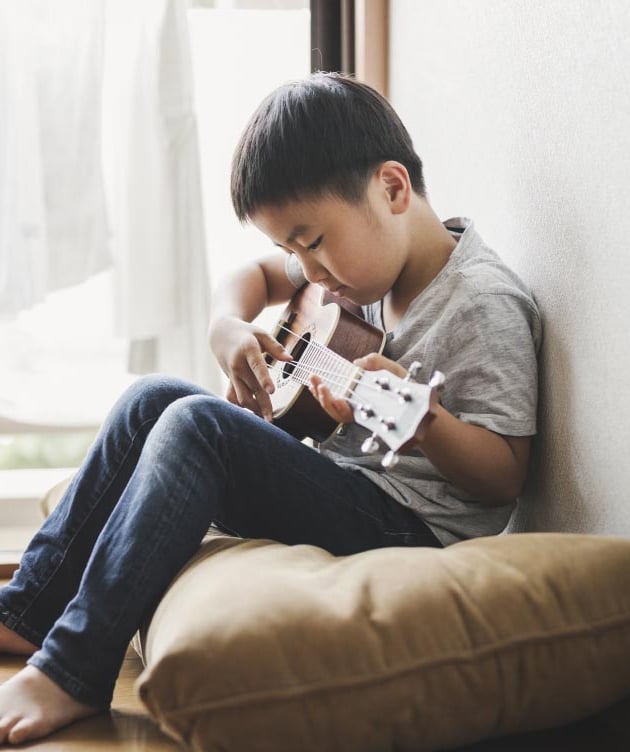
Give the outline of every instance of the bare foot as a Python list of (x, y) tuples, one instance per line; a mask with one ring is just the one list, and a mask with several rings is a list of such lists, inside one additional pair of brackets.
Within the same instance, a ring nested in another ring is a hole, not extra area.
[(18, 635), (4, 625), (0, 623), (0, 653), (4, 652), (13, 654), (30, 656), (38, 649), (37, 646)]
[(42, 737), (74, 721), (98, 713), (99, 709), (79, 703), (64, 691), (41, 671), (33, 666), (27, 665), (24, 669), (0, 686), (0, 743), (18, 744), (24, 741)]

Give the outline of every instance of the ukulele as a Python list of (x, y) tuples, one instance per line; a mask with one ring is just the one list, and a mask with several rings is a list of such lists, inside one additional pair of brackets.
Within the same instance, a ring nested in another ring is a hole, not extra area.
[(373, 432), (361, 446), (365, 454), (379, 451), (379, 439), (389, 448), (381, 464), (386, 468), (394, 467), (398, 459), (397, 451), (413, 437), (424, 420), (434, 412), (445, 377), (436, 371), (427, 385), (414, 382), (421, 365), (413, 362), (406, 378), (402, 379), (386, 370), (367, 371), (354, 365), (353, 360), (373, 352), (382, 352), (385, 342), (385, 334), (358, 315), (361, 309), (345, 299), (337, 299), (317, 285), (307, 283), (294, 295), (277, 322), (273, 335), (293, 357), (289, 363), (265, 356), (276, 389), (271, 396), (274, 424), (301, 440), (309, 437), (321, 443), (341, 427), (327, 414), (309, 391), (310, 377), (315, 373), (329, 388), (333, 396), (345, 398), (352, 408), (355, 422)]

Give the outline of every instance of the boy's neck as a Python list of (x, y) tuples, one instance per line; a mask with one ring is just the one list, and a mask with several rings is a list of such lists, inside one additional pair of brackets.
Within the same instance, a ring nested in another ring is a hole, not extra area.
[(426, 200), (415, 195), (408, 211), (409, 244), (405, 263), (396, 283), (383, 300), (383, 319), (386, 330), (391, 331), (402, 318), (413, 299), (427, 287), (445, 266), (458, 243), (444, 226)]

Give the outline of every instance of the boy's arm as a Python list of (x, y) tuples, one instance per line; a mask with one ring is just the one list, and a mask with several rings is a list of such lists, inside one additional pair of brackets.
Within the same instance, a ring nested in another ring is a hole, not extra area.
[[(467, 423), (457, 418), (439, 404), (434, 414), (405, 449), (419, 449), (448, 481), (467, 491), (482, 503), (496, 505), (507, 503), (517, 497), (525, 480), (529, 458), (530, 438), (503, 436), (485, 428)], [(350, 422), (353, 418), (351, 409), (345, 400), (333, 398), (326, 386), (313, 377), (313, 391), (323, 407), (339, 422)], [(386, 368), (402, 378), (406, 371), (398, 364), (380, 355), (373, 354), (354, 362), (359, 366), (368, 370)]]
[(271, 421), (271, 403), (269, 397), (274, 388), (262, 353), (267, 352), (277, 359), (286, 360), (291, 359), (281, 345), (264, 329), (251, 323), (265, 307), (288, 301), (295, 291), (285, 272), (285, 254), (277, 253), (263, 258), (249, 264), (228, 277), (215, 292), (209, 329), (209, 339), (210, 345), (221, 367), (230, 380), (227, 396), (228, 400), (252, 410)]
[(482, 503), (491, 505), (508, 503), (518, 496), (524, 483), (529, 459), (530, 437), (520, 437), (504, 436), (482, 427), (467, 423), (457, 418), (439, 404), (435, 414), (422, 438), (414, 441), (413, 446), (421, 450), (443, 476), (455, 485), (469, 492)]

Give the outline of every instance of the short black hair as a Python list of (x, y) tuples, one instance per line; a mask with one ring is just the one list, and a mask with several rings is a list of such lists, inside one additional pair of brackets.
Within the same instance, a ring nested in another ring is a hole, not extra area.
[(363, 199), (368, 182), (377, 167), (385, 161), (394, 160), (406, 166), (414, 192), (424, 196), (425, 192), (422, 163), (415, 151), (409, 133), (388, 101), (373, 88), (343, 74), (318, 72), (302, 80), (282, 85), (265, 98), (250, 119), (237, 145), (232, 162), (231, 192), (234, 209), (241, 223), (247, 220), (261, 207), (282, 205), (286, 201), (331, 194), (356, 204)]

